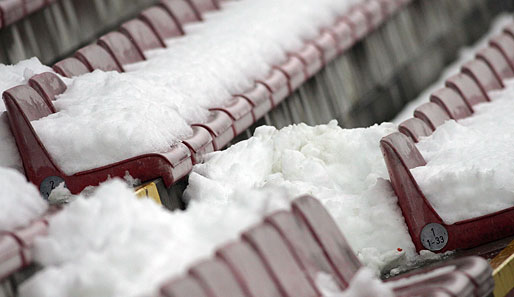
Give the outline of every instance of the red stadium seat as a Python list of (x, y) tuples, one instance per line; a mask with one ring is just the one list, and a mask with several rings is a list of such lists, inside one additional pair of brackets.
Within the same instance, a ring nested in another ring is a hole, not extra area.
[(272, 109), (272, 103), (270, 99), (271, 94), (269, 90), (262, 84), (256, 84), (256, 86), (250, 90), (242, 94), (234, 95), (237, 97), (243, 98), (249, 102), (252, 106), (252, 110), (253, 120), (255, 122), (262, 117)]
[(480, 103), (490, 101), (487, 92), (482, 91), (478, 84), (467, 74), (459, 73), (447, 79), (444, 85), (457, 91), (465, 100), (469, 107), (473, 110), (473, 106)]
[(490, 46), (478, 52), (477, 58), (482, 60), (487, 63), (490, 68), (492, 69), (498, 79), (502, 80), (507, 79), (514, 77), (514, 71), (512, 67), (500, 50), (498, 48)]
[(205, 291), (210, 296), (237, 297), (244, 297), (246, 296), (232, 273), (226, 263), (225, 263), (218, 258), (214, 258), (200, 263), (194, 266), (189, 270), (189, 274), (193, 277), (197, 279)]
[(92, 44), (78, 50), (75, 54), (75, 57), (87, 66), (88, 70), (92, 72), (97, 69), (104, 71), (116, 71), (121, 72), (123, 71), (113, 57), (107, 50), (100, 46), (96, 44)]
[(192, 163), (189, 149), (183, 144), (179, 144), (162, 153), (152, 153), (138, 156), (115, 163), (69, 175), (64, 174), (48, 152), (32, 126), (31, 121), (40, 119), (54, 113), (51, 105), (33, 89), (26, 85), (22, 85), (10, 89), (4, 92), (3, 97), (9, 117), (10, 125), (20, 153), (27, 178), (39, 188), (42, 195), (47, 198), (52, 190), (64, 181), (66, 187), (74, 194), (81, 192), (86, 186), (95, 186), (111, 177), (124, 177), (128, 172), (131, 176), (144, 182), (162, 177), (164, 184), (168, 187), (188, 174), (192, 168)]
[(135, 63), (139, 62), (144, 60), (144, 56), (136, 47), (134, 43), (130, 41), (128, 37), (120, 32), (114, 31), (99, 38), (98, 44), (108, 51), (114, 58), (120, 68), (124, 71), (124, 65)]
[(438, 90), (431, 94), (430, 101), (439, 105), (452, 119), (457, 120), (471, 116), (473, 112), (468, 106), (462, 97), (454, 90), (450, 88), (445, 87)]
[(324, 61), (323, 60), (323, 54), (313, 43), (309, 42), (295, 55), (300, 58), (306, 67), (306, 72), (308, 77), (312, 77), (319, 71), (320, 71), (323, 66)]
[(175, 279), (162, 287), (161, 288), (160, 293), (162, 297), (189, 297), (193, 296), (198, 297), (210, 297), (202, 288), (197, 280), (192, 277), (181, 277), (183, 278)]
[(287, 77), (289, 93), (291, 93), (306, 81), (307, 75), (305, 70), (305, 66), (300, 58), (296, 57), (298, 56), (291, 55), (286, 62), (283, 63), (276, 68), (281, 71)]
[(262, 80), (256, 80), (257, 84), (261, 84), (265, 86), (271, 94), (269, 98), (272, 103), (273, 108), (274, 107), (278, 106), (280, 102), (286, 98), (289, 94), (288, 81), (287, 76), (283, 72), (276, 68), (274, 68), (266, 78)]
[(146, 23), (147, 23), (154, 32), (159, 38), (162, 45), (165, 45), (165, 40), (179, 36), (184, 35), (184, 32), (180, 23), (173, 18), (163, 7), (154, 6), (142, 11), (139, 17)]
[(23, 0), (24, 9), (25, 15), (27, 15), (39, 10), (46, 6), (48, 4), (46, 0)]
[(243, 239), (249, 243), (256, 251), (262, 260), (280, 289), (284, 297), (313, 297), (321, 295), (314, 289), (315, 283), (311, 283), (304, 273), (278, 232), (268, 224), (262, 224), (243, 233)]
[(355, 41), (361, 40), (365, 35), (367, 35), (370, 29), (369, 25), (368, 20), (362, 9), (354, 8), (344, 16), (343, 15), (343, 20), (346, 21), (352, 30), (352, 36)]
[(63, 81), (55, 74), (50, 72), (47, 72), (35, 75), (28, 82), (31, 87), (37, 91), (39, 95), (45, 99), (51, 108), (53, 108), (52, 103), (56, 96), (62, 94), (67, 88)]
[(374, 30), (374, 29), (379, 27), (385, 19), (386, 18), (386, 14), (382, 8), (381, 4), (377, 1), (366, 1), (368, 2), (363, 2), (362, 7), (362, 9), (367, 18), (368, 22), (368, 26), (372, 29), (369, 30)]
[(0, 29), (7, 26), (23, 18), (25, 14), (22, 0), (4, 0), (0, 2)]
[(354, 40), (352, 34), (352, 30), (350, 26), (347, 22), (343, 21), (338, 21), (334, 26), (329, 29), (333, 32), (333, 33), (337, 41), (337, 46), (339, 54), (340, 53), (348, 49), (354, 44)]
[[(426, 162), (411, 140), (403, 134), (397, 132), (382, 138), (380, 144), (393, 188), (398, 198), (398, 203), (401, 209), (414, 244), (418, 251), (426, 249), (433, 251), (441, 252), (458, 249), (470, 248), (510, 236), (514, 235), (514, 207), (479, 217), (459, 222), (449, 225), (445, 224), (425, 197), (409, 169), (421, 166), (425, 166)], [(439, 239), (435, 242), (435, 236)]]
[(462, 72), (467, 74), (471, 76), (479, 86), (483, 92), (488, 92), (490, 91), (502, 89), (504, 86), (501, 80), (496, 76), (491, 68), (483, 60), (475, 60), (465, 63), (462, 68)]
[(200, 14), (202, 14), (208, 11), (217, 10), (220, 8), (218, 1), (219, 0), (188, 0), (196, 9)]
[(208, 120), (204, 123), (200, 124), (194, 124), (190, 126), (195, 126), (200, 127), (206, 129), (210, 133), (213, 140), (213, 145), (215, 150), (220, 150), (224, 147), (236, 136), (232, 128), (233, 122), (229, 115), (227, 113), (217, 110), (212, 110)]
[[(315, 283), (319, 273), (325, 273), (331, 275), (336, 275), (335, 271), (332, 267), (319, 244), (313, 236), (308, 227), (303, 220), (288, 211), (279, 211), (266, 218), (266, 222), (275, 227), (287, 244), (312, 283)], [(336, 278), (335, 280), (337, 281), (341, 288), (346, 287)]]
[(203, 163), (203, 156), (206, 154), (214, 151), (213, 139), (209, 131), (201, 127), (193, 126), (193, 135), (189, 138), (182, 142), (189, 148), (191, 152), (191, 156), (193, 164)]
[(398, 127), (400, 132), (409, 137), (415, 142), (419, 142), (420, 138), (431, 135), (433, 131), (428, 125), (427, 123), (422, 120), (418, 118), (413, 117), (402, 122)]
[(305, 196), (295, 200), (292, 205), (293, 213), (304, 221), (309, 228), (318, 243), (322, 248), (324, 252), (341, 283), (347, 285), (357, 271), (362, 265), (344, 238), (340, 230), (331, 216), (318, 200), (311, 197)]
[(274, 282), (262, 261), (257, 254), (247, 242), (236, 242), (226, 245), (217, 251), (217, 256), (227, 263), (233, 273), (243, 289), (246, 295), (250, 297), (260, 297), (264, 296), (269, 297), (281, 297), (283, 296), (279, 289)]
[(201, 21), (202, 19), (200, 13), (196, 9), (189, 1), (185, 0), (161, 0), (161, 4), (173, 17), (179, 24), (184, 25), (188, 23)]
[(434, 131), (438, 127), (446, 121), (451, 119), (450, 117), (442, 107), (437, 104), (432, 102), (428, 102), (419, 106), (414, 112), (414, 117), (418, 118), (422, 120)]
[(502, 53), (509, 63), (512, 69), (514, 69), (514, 37), (511, 36), (506, 34), (502, 34), (491, 38), (490, 43), (492, 46), (497, 48)]
[(322, 54), (322, 60), (325, 65), (334, 59), (338, 54), (338, 45), (334, 35), (329, 31), (325, 31), (319, 35), (313, 41), (314, 44)]
[(58, 62), (52, 67), (55, 72), (65, 77), (71, 78), (72, 77), (81, 75), (90, 72), (85, 64), (76, 58), (75, 57), (71, 57), (65, 59)]
[(144, 53), (145, 51), (157, 48), (162, 48), (166, 47), (165, 45), (154, 32), (150, 26), (146, 23), (140, 19), (134, 19), (129, 21), (122, 24), (120, 28), (120, 32), (126, 35), (135, 45), (138, 50), (142, 56), (146, 58)]
[(243, 98), (237, 96), (232, 98), (232, 99), (225, 103), (224, 107), (212, 108), (212, 111), (218, 110), (226, 113), (231, 119), (233, 123), (232, 127), (234, 135), (236, 136), (243, 132), (254, 123), (254, 118), (252, 114), (252, 105), (248, 101)]

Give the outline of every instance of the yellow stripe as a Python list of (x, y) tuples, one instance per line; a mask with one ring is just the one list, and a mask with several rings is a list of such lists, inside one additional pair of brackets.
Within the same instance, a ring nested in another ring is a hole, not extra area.
[(493, 269), (493, 275), (495, 283), (494, 296), (497, 297), (503, 297), (507, 295), (510, 291), (514, 289), (514, 240), (494, 258), (491, 260), (490, 264)]
[(148, 198), (152, 199), (160, 205), (162, 205), (159, 193), (156, 185), (153, 181), (143, 185), (135, 189), (136, 196), (140, 198)]

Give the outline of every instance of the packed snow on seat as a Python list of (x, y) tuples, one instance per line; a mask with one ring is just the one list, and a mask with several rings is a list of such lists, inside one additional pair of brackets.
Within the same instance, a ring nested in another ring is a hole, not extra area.
[(138, 199), (125, 183), (119, 180), (114, 180), (102, 185), (89, 197), (79, 197), (59, 213), (49, 219), (49, 235), (36, 240), (34, 251), (36, 262), (42, 264), (44, 268), (20, 287), (20, 296), (27, 297), (111, 296), (116, 297), (145, 296), (153, 296), (164, 282), (182, 273), (195, 262), (212, 255), (214, 249), (230, 240), (238, 239), (239, 233), (246, 228), (261, 221), (264, 215), (279, 209), (288, 209), (289, 202), (280, 191), (235, 193), (244, 199), (225, 201), (193, 201), (186, 211), (169, 212), (150, 199)]
[(265, 126), (257, 128), (254, 136), (248, 140), (237, 143), (226, 150), (208, 155), (205, 163), (196, 165), (190, 175), (189, 184), (184, 196), (193, 201), (197, 199), (225, 202), (233, 198), (242, 199), (231, 194), (236, 191), (267, 189), (271, 186), (285, 189), (291, 199), (303, 194), (309, 194), (319, 199), (335, 219), (344, 235), (362, 262), (378, 272), (404, 265), (416, 259), (416, 253), (397, 203), (397, 199), (387, 179), (388, 173), (378, 144), (382, 137), (396, 131), (396, 126), (389, 123), (358, 129), (341, 129), (334, 120), (327, 125), (309, 126), (302, 124), (289, 126), (279, 130)]
[(273, 65), (284, 62), (287, 52), (299, 50), (304, 40), (314, 37), (322, 27), (335, 22), (337, 15), (357, 1), (315, 0), (269, 0), (251, 1), (247, 0), (223, 4), (223, 9), (211, 14), (205, 22), (186, 27), (187, 35), (167, 41), (169, 48), (152, 52), (152, 58), (147, 61), (132, 65), (127, 73), (103, 73), (99, 71), (74, 78), (67, 91), (55, 101), (58, 113), (34, 122), (35, 128), (57, 163), (68, 174), (97, 167), (145, 153), (165, 151), (180, 139), (191, 135), (192, 131), (185, 123), (204, 122), (208, 115), (208, 108), (222, 105), (233, 94), (245, 91), (253, 86), (254, 80), (264, 78)]
[(437, 128), (434, 134), (421, 140), (417, 146), (426, 161), (428, 165), (415, 168), (411, 170), (422, 191), (440, 216), (448, 224), (477, 217), (505, 209), (514, 206), (514, 156), (511, 151), (514, 146), (514, 105), (512, 99), (514, 95), (514, 81), (510, 81), (506, 90), (489, 94), (493, 97), (493, 101), (474, 106), (475, 113), (470, 117), (456, 122), (452, 120)]

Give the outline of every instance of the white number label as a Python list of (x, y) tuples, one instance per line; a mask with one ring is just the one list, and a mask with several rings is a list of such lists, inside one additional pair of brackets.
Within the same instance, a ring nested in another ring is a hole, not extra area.
[(423, 246), (427, 249), (431, 251), (438, 251), (444, 248), (448, 241), (448, 233), (444, 226), (440, 224), (434, 223), (430, 223), (423, 228), (421, 232), (421, 239)]

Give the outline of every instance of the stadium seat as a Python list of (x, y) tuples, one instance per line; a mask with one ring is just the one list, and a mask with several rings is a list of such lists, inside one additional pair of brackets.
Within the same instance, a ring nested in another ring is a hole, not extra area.
[(269, 74), (267, 77), (262, 80), (256, 80), (257, 84), (261, 84), (266, 87), (271, 94), (269, 98), (271, 102), (273, 107), (277, 106), (289, 95), (288, 80), (286, 75), (281, 71), (275, 67)]
[(55, 72), (65, 77), (70, 78), (76, 76), (78, 76), (90, 72), (85, 64), (81, 62), (81, 61), (74, 57), (70, 57), (62, 60), (58, 62), (52, 67)]
[(144, 10), (140, 13), (139, 18), (149, 25), (150, 27), (159, 38), (162, 45), (165, 45), (165, 40), (179, 36), (184, 35), (184, 32), (180, 23), (173, 18), (164, 8), (156, 6)]
[(287, 60), (287, 61), (278, 66), (277, 65), (277, 69), (281, 71), (287, 77), (289, 93), (292, 93), (306, 81), (307, 77), (305, 66), (301, 59), (294, 55), (290, 55)]
[(316, 240), (323, 250), (341, 283), (347, 286), (355, 273), (362, 265), (349, 246), (335, 222), (327, 211), (316, 198), (305, 196), (294, 200), (292, 206), (292, 210), (295, 215), (302, 219), (314, 236)]
[(134, 19), (129, 21), (122, 24), (120, 28), (120, 32), (126, 35), (135, 45), (141, 55), (146, 58), (145, 53), (143, 52), (153, 49), (158, 48), (162, 48), (166, 47), (165, 45), (154, 32), (150, 26), (146, 23), (140, 19)]
[(490, 91), (502, 89), (504, 86), (501, 80), (497, 78), (492, 69), (484, 61), (475, 59), (475, 60), (465, 63), (462, 67), (462, 72), (467, 74), (471, 76), (479, 86), (482, 90), (482, 91), (486, 93)]
[(0, 2), (0, 28), (6, 27), (11, 24), (23, 18), (25, 14), (22, 0), (4, 0)]
[(143, 54), (138, 50), (133, 42), (125, 35), (118, 31), (114, 31), (101, 36), (97, 42), (97, 43), (109, 52), (114, 58), (120, 69), (124, 71), (124, 65), (135, 63), (145, 60)]
[(502, 53), (509, 63), (512, 69), (514, 69), (514, 37), (511, 36), (506, 34), (502, 34), (491, 38), (490, 42), (490, 46), (491, 45), (497, 48)]
[(212, 142), (215, 150), (220, 150), (224, 147), (236, 136), (232, 128), (233, 122), (228, 114), (219, 110), (212, 110), (207, 121), (201, 124), (194, 124), (190, 125), (193, 127), (197, 126), (206, 129), (210, 133), (213, 140)]
[(430, 101), (439, 105), (452, 119), (457, 120), (471, 116), (473, 112), (468, 106), (464, 100), (459, 93), (454, 90), (450, 88), (445, 87), (438, 90), (432, 93), (430, 97)]
[(366, 1), (368, 2), (363, 2), (363, 4), (361, 4), (362, 10), (366, 16), (368, 21), (368, 26), (369, 26), (371, 31), (372, 31), (379, 27), (385, 19), (386, 18), (386, 14), (381, 5), (378, 1)]
[(23, 0), (24, 11), (25, 15), (27, 15), (39, 10), (46, 6), (48, 1), (44, 0)]
[(216, 10), (220, 8), (218, 1), (219, 0), (188, 0), (196, 9), (200, 14), (202, 14), (208, 11)]
[(161, 4), (168, 12), (168, 13), (172, 15), (174, 19), (182, 26), (188, 23), (202, 21), (202, 18), (200, 14), (196, 9), (189, 1), (185, 0), (162, 0)]
[(97, 69), (104, 71), (115, 71), (122, 72), (122, 69), (108, 51), (99, 45), (97, 44), (91, 44), (80, 49), (75, 53), (75, 57), (87, 66), (88, 70), (91, 72)]
[(441, 296), (442, 292), (446, 296), (474, 296), (473, 291), (473, 283), (461, 273), (455, 271), (451, 271), (431, 277), (430, 277), (421, 282), (397, 287), (394, 288), (395, 295), (399, 297), (406, 296), (435, 296)]
[(368, 20), (362, 9), (357, 7), (349, 11), (343, 18), (348, 24), (352, 30), (352, 36), (355, 41), (361, 40), (368, 33), (370, 29), (369, 27)]
[(418, 118), (424, 121), (433, 131), (442, 124), (446, 121), (451, 119), (450, 117), (442, 107), (435, 103), (431, 102), (428, 102), (421, 105), (415, 109), (414, 113), (414, 117)]
[(231, 119), (233, 123), (232, 126), (234, 136), (236, 136), (243, 132), (254, 123), (254, 118), (252, 114), (252, 105), (248, 101), (243, 98), (239, 97), (232, 97), (229, 101), (225, 103), (223, 107), (212, 108), (209, 110), (218, 110), (226, 113)]
[(193, 296), (198, 297), (209, 297), (209, 296), (200, 285), (198, 281), (192, 277), (181, 277), (183, 278), (175, 279), (162, 287), (161, 286), (160, 295), (163, 297), (189, 297)]
[(334, 36), (330, 31), (326, 30), (320, 34), (312, 41), (321, 53), (322, 55), (322, 60), (324, 65), (328, 64), (331, 61), (338, 55), (338, 48), (337, 41)]
[(511, 22), (510, 24), (504, 27), (503, 32), (506, 32), (504, 33), (508, 34), (514, 38), (514, 22)]
[(466, 102), (472, 111), (474, 105), (484, 102), (490, 101), (487, 92), (482, 91), (478, 84), (467, 74), (459, 73), (447, 79), (444, 85), (457, 91)]
[(193, 134), (190, 138), (183, 140), (183, 143), (189, 148), (191, 152), (191, 156), (193, 164), (203, 163), (203, 156), (208, 153), (214, 151), (213, 139), (210, 132), (202, 127), (192, 126)]
[(53, 158), (48, 152), (32, 126), (31, 121), (40, 119), (54, 113), (51, 105), (33, 89), (25, 84), (4, 91), (3, 97), (9, 117), (10, 125), (18, 147), (27, 178), (38, 187), (43, 197), (47, 199), (52, 190), (63, 182), (68, 189), (74, 194), (80, 193), (86, 186), (95, 186), (109, 178), (126, 176), (127, 172), (133, 177), (144, 182), (161, 177), (167, 188), (188, 174), (192, 168), (192, 162), (189, 149), (182, 142), (171, 148), (166, 152), (145, 154), (104, 166), (76, 173), (72, 175), (66, 175), (56, 164)]
[(242, 238), (252, 246), (260, 257), (280, 289), (284, 297), (312, 297), (319, 296), (319, 292), (314, 289), (315, 283), (311, 283), (304, 273), (286, 244), (281, 237), (277, 230), (276, 230), (268, 224), (261, 224), (244, 232)]
[(209, 259), (194, 266), (189, 270), (189, 274), (193, 277), (196, 278), (206, 292), (210, 296), (237, 297), (245, 297), (245, 294), (227, 265), (219, 258)]
[(311, 42), (305, 44), (305, 46), (297, 53), (297, 57), (301, 59), (306, 66), (306, 70), (308, 77), (314, 76), (318, 72), (319, 72), (323, 66), (323, 56), (321, 51)]
[(495, 75), (500, 81), (514, 77), (514, 71), (510, 64), (499, 49), (495, 47), (490, 46), (479, 51), (477, 55), (477, 59), (483, 60), (493, 71)]
[[(303, 270), (309, 278), (311, 283), (315, 283), (320, 273), (325, 273), (331, 275), (336, 275), (335, 271), (332, 267), (319, 244), (313, 236), (305, 222), (300, 218), (287, 211), (279, 211), (266, 218), (266, 222), (273, 226), (281, 235), (295, 256)], [(341, 288), (345, 287), (337, 277), (335, 280)]]
[(352, 34), (352, 30), (350, 26), (347, 22), (343, 21), (338, 21), (335, 25), (330, 28), (330, 29), (334, 35), (337, 41), (337, 46), (339, 54), (340, 53), (345, 51), (351, 47), (354, 43), (354, 40)]
[(256, 84), (253, 88), (246, 92), (242, 94), (238, 94), (233, 97), (238, 97), (243, 98), (249, 102), (252, 106), (252, 110), (253, 120), (255, 122), (269, 112), (273, 108), (272, 103), (270, 99), (271, 94), (267, 87), (262, 84)]
[(233, 273), (248, 297), (259, 297), (263, 296), (276, 297), (281, 297), (283, 296), (279, 289), (274, 282), (264, 264), (257, 254), (247, 242), (234, 242), (223, 247), (216, 252), (217, 256), (227, 263)]
[(406, 120), (399, 124), (398, 128), (400, 132), (411, 138), (415, 143), (419, 142), (420, 138), (431, 135), (433, 131), (426, 122), (418, 118), (413, 117)]
[[(414, 244), (418, 251), (427, 249), (432, 251), (443, 252), (458, 249), (467, 249), (510, 236), (514, 235), (514, 207), (479, 217), (459, 222), (449, 225), (445, 224), (427, 200), (411, 173), (410, 169), (420, 166), (425, 166), (426, 162), (410, 138), (400, 133), (396, 132), (385, 137), (379, 142), (382, 150), (392, 186), (398, 198), (398, 203), (401, 209)], [(436, 243), (435, 236), (442, 239)]]
[[(67, 88), (63, 81), (55, 74), (50, 72), (43, 72), (45, 73), (38, 74), (31, 77), (28, 82), (31, 87), (38, 92), (38, 94), (46, 100), (51, 109), (53, 108), (52, 103), (51, 103), (55, 98), (57, 96), (63, 93)], [(51, 111), (55, 112), (55, 110)]]

